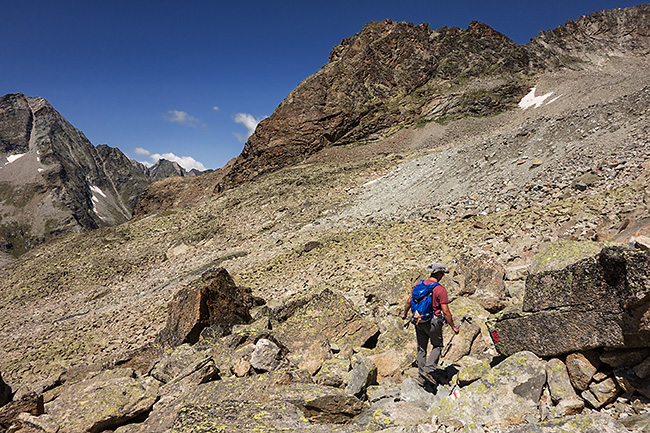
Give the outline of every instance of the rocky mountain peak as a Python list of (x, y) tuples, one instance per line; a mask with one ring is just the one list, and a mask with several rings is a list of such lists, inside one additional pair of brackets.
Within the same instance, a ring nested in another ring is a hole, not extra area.
[(5, 159), (0, 165), (0, 209), (3, 213), (0, 229), (0, 246), (2, 251), (17, 255), (60, 233), (84, 231), (118, 224), (128, 220), (141, 192), (154, 180), (169, 176), (185, 176), (189, 174), (176, 163), (161, 160), (150, 174), (144, 166), (128, 159), (119, 149), (105, 145), (93, 146), (83, 133), (71, 125), (54, 107), (41, 97), (27, 97), (19, 92), (0, 97), (0, 155)]
[[(444, 28), (432, 31), (427, 24), (415, 24), (386, 20), (367, 24), (359, 33), (344, 40), (332, 50), (327, 65), (300, 83), (277, 108), (271, 117), (261, 122), (226, 176), (226, 184), (234, 185), (259, 175), (299, 161), (325, 147), (375, 139), (398, 127), (409, 124), (427, 114), (443, 100), (445, 108), (435, 113), (435, 118), (456, 117), (484, 109), (470, 101), (459, 104), (449, 104), (449, 99), (457, 99), (459, 89), (452, 91), (449, 80), (471, 80), (486, 76), (498, 76), (502, 80), (496, 88), (508, 86), (510, 92), (501, 92), (499, 101), (489, 100), (487, 112), (503, 111), (518, 99), (523, 88), (519, 74), (530, 73), (530, 61), (526, 50), (485, 24), (473, 22), (468, 29)], [(480, 100), (495, 88), (489, 87), (475, 93)]]

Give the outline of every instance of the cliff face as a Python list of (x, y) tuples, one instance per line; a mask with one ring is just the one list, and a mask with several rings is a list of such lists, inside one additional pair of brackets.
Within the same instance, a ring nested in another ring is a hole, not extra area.
[(642, 56), (650, 53), (650, 5), (646, 4), (630, 8), (601, 11), (587, 16), (582, 16), (577, 21), (568, 20), (564, 25), (551, 30), (542, 32), (526, 46), (527, 50), (549, 69), (564, 67), (575, 69), (592, 69), (598, 66), (604, 60), (611, 57), (630, 56)]

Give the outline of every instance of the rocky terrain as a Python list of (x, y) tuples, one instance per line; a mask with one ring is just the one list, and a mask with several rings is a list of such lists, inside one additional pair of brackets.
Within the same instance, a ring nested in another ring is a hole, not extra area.
[(21, 94), (10, 94), (0, 98), (0, 155), (3, 161), (0, 171), (0, 191), (2, 218), (0, 222), (0, 251), (3, 261), (16, 257), (37, 245), (61, 233), (85, 231), (118, 224), (129, 220), (140, 194), (152, 181), (172, 176), (190, 176), (178, 163), (162, 160), (149, 168), (128, 158), (118, 149), (105, 145), (93, 146), (82, 133), (71, 125), (44, 99), (27, 97)]
[[(629, 10), (604, 12), (540, 35), (538, 42), (565, 62), (569, 53), (579, 66), (529, 74), (519, 96), (497, 114), (417, 123), (368, 142), (328, 146), (304, 153), (297, 163), (272, 170), (250, 182), (226, 188), (228, 169), (184, 182), (178, 178), (164, 180), (145, 192), (150, 204), (163, 197), (157, 208), (141, 205), (139, 216), (127, 223), (86, 233), (67, 233), (33, 249), (2, 269), (0, 284), (0, 405), (0, 429), (30, 432), (384, 431), (391, 432), (646, 432), (650, 421), (650, 238), (650, 144), (648, 114), (650, 82), (646, 26), (629, 24), (649, 9), (645, 6)], [(467, 316), (437, 372), (438, 386), (422, 388), (414, 379), (415, 337), (397, 316), (412, 284), (431, 261), (444, 261), (452, 271), (442, 282), (451, 294), (450, 308), (457, 324)], [(354, 45), (354, 37), (333, 50), (334, 59)], [(482, 25), (473, 24), (470, 30), (501, 40)], [(185, 206), (190, 191), (201, 198), (197, 205)], [(561, 43), (564, 31), (583, 36)], [(380, 22), (366, 29), (398, 25)], [(580, 41), (591, 41), (581, 52)]]

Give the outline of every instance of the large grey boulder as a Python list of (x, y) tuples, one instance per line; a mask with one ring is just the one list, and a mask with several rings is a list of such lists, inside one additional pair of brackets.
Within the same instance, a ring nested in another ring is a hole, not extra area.
[(351, 302), (344, 297), (330, 290), (326, 289), (295, 310), (288, 318), (274, 329), (273, 334), (275, 340), (291, 352), (291, 358), (296, 364), (300, 364), (303, 359), (314, 359), (313, 350), (320, 350), (320, 345), (314, 346), (314, 342), (324, 340), (339, 347), (342, 353), (352, 353), (353, 348), (363, 347), (379, 333), (377, 325), (359, 315)]
[(368, 386), (376, 383), (377, 375), (377, 368), (371, 360), (361, 355), (355, 355), (352, 362), (353, 366), (350, 376), (350, 380), (345, 389), (346, 393), (360, 397), (364, 394)]
[(461, 420), (463, 424), (508, 426), (523, 423), (527, 416), (539, 416), (538, 406), (541, 394), (546, 382), (546, 374), (545, 363), (534, 354), (530, 352), (521, 352), (511, 356), (495, 367), (487, 374), (472, 384), (459, 390), (452, 396), (441, 399), (429, 410), (439, 418), (448, 420), (453, 419)]
[(60, 425), (60, 430), (69, 433), (96, 432), (113, 429), (121, 425), (143, 413), (149, 411), (157, 400), (157, 386), (154, 379), (144, 379), (136, 378), (132, 369), (116, 369), (102, 372), (92, 376), (85, 380), (66, 386), (58, 397), (46, 405), (46, 412), (56, 424)]
[(641, 319), (650, 312), (650, 286), (647, 282), (647, 276), (650, 272), (650, 251), (631, 251), (621, 248), (604, 248), (599, 255), (584, 259), (561, 270), (551, 271), (529, 275), (526, 281), (526, 290), (523, 303), (519, 309), (511, 309), (504, 312), (494, 325), (496, 348), (502, 354), (509, 355), (525, 349), (542, 356), (554, 356), (601, 347), (612, 348), (650, 347), (650, 322)]

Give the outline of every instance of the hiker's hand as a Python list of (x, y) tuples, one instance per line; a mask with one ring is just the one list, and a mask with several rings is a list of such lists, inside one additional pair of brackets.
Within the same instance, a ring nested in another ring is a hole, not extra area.
[(402, 319), (406, 319), (407, 315), (406, 312), (402, 311), (400, 315), (400, 316)]
[(455, 333), (458, 334), (459, 332), (459, 326), (457, 327), (452, 327)]

